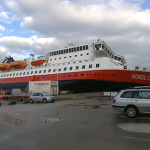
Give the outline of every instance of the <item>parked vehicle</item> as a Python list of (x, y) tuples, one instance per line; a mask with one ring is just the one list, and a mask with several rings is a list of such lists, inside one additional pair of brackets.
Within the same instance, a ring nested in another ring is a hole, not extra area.
[(125, 112), (128, 117), (132, 117), (132, 118), (137, 116), (140, 113), (150, 113), (150, 89), (143, 88), (143, 90), (141, 86), (141, 88), (139, 88), (123, 90), (114, 98), (112, 106), (116, 112), (117, 111)]
[(29, 97), (29, 101), (30, 103), (37, 102), (44, 102), (45, 103), (50, 102), (54, 102), (55, 100), (55, 96), (51, 96), (50, 94), (46, 93), (34, 93)]
[(29, 97), (32, 93), (33, 92), (29, 92), (25, 91), (27, 92), (23, 91), (25, 92), (21, 91), (21, 89), (12, 89), (11, 93), (10, 91), (5, 92), (3, 95), (2, 94), (4, 100), (9, 100), (11, 98), (15, 98), (17, 100), (23, 100), (25, 98), (29, 98)]

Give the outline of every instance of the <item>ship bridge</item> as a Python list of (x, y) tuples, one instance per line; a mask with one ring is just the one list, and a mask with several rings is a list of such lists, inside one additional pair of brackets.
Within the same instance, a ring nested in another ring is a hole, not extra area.
[(104, 41), (99, 41), (98, 39), (98, 41), (94, 43), (95, 57), (108, 57), (112, 60), (113, 60), (121, 65), (124, 65), (126, 62), (125, 58), (122, 56), (115, 54), (107, 45)]

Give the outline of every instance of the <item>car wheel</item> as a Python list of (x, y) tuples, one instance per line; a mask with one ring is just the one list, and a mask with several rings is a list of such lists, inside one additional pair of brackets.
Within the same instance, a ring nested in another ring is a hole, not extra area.
[(33, 103), (33, 100), (31, 99), (28, 101), (31, 103)]
[(47, 103), (47, 99), (44, 98), (43, 101), (45, 103)]
[(126, 109), (126, 111), (125, 111), (127, 116), (133, 118), (137, 116), (138, 115), (138, 111), (136, 107), (132, 106), (128, 106)]

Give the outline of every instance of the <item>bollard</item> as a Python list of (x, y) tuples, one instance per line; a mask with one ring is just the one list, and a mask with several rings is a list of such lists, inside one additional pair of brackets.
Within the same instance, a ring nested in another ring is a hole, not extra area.
[(17, 104), (16, 103), (16, 101), (14, 97), (13, 99), (9, 99), (8, 104), (9, 105)]
[(27, 98), (23, 98), (23, 104), (28, 103), (29, 103), (29, 99)]

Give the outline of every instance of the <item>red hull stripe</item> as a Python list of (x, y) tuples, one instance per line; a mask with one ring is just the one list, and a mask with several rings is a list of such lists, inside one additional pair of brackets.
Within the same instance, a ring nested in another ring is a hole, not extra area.
[(87, 80), (95, 80), (121, 82), (135, 83), (138, 84), (150, 85), (150, 73), (148, 72), (137, 71), (127, 70), (96, 70), (92, 71), (86, 71), (78, 72), (62, 73), (58, 73), (58, 77), (57, 74), (36, 75), (32, 76), (19, 77), (11, 78), (6, 78), (0, 79), (0, 83), (2, 84), (11, 83), (19, 83), (33, 81), (37, 81), (56, 80), (54, 81), (60, 80), (58, 81), (65, 80), (80, 80), (78, 79)]

